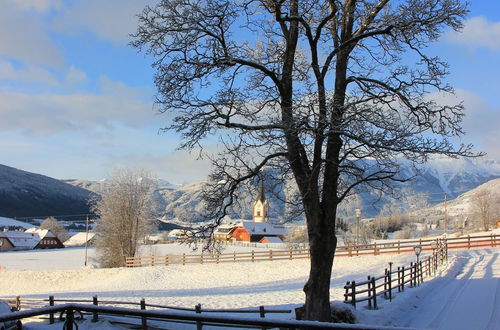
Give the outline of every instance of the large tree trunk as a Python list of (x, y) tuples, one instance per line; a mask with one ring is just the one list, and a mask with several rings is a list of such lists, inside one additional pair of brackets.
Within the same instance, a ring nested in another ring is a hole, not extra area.
[[(313, 236), (309, 238), (310, 244), (310, 271), (309, 278), (303, 289), (306, 295), (305, 303), (304, 318), (310, 320), (315, 320), (327, 322), (331, 322), (330, 293), (330, 283), (335, 250), (337, 245), (337, 238), (332, 231), (325, 227), (332, 227), (323, 222), (323, 226), (316, 226), (316, 234), (310, 232)], [(326, 230), (320, 235), (320, 230)]]

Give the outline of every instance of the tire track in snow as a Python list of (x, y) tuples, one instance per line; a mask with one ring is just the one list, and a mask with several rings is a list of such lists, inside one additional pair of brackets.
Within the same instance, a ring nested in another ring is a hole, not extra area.
[[(500, 297), (500, 264), (498, 258), (498, 253), (490, 253), (479, 256), (475, 253), (469, 252), (468, 261), (459, 263), (461, 272), (456, 275), (460, 279), (454, 279), (450, 277), (448, 283), (444, 286), (438, 288), (434, 294), (440, 296), (441, 306), (431, 321), (425, 328), (442, 329), (451, 329), (455, 330), (462, 329), (477, 329), (500, 330), (500, 312), (496, 310), (495, 306), (499, 303)], [(436, 308), (437, 305), (430, 305), (431, 308)], [(466, 257), (465, 253), (462, 258)]]

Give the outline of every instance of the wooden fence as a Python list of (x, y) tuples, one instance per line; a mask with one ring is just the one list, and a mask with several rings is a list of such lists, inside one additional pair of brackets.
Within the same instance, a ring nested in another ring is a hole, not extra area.
[[(309, 248), (302, 249), (274, 250), (243, 252), (239, 252), (216, 254), (189, 254), (157, 256), (149, 256), (127, 257), (125, 261), (125, 267), (136, 267), (180, 264), (184, 265), (189, 264), (193, 264), (239, 262), (248, 262), (303, 259), (309, 258)], [(414, 245), (420, 245), (423, 251), (432, 251), (436, 249), (436, 239), (420, 239), (416, 240), (402, 240), (379, 243), (356, 245), (338, 246), (335, 255), (337, 257), (347, 257), (369, 255), (413, 253)], [(496, 234), (476, 236), (471, 236), (456, 238), (449, 238), (445, 239), (449, 249), (470, 249), (492, 247), (500, 246), (500, 235)]]
[[(140, 302), (121, 301), (111, 300), (99, 300), (96, 295), (91, 299), (57, 299), (53, 296), (49, 296), (48, 299), (40, 298), (23, 298), (19, 296), (15, 297), (0, 298), (0, 300), (8, 302), (10, 306), (15, 307), (18, 311), (31, 310), (39, 308), (56, 306), (56, 303), (64, 304), (87, 303), (96, 306), (101, 306), (106, 305), (111, 307), (130, 306), (139, 306), (141, 310), (151, 309), (158, 310), (170, 310), (188, 312), (193, 312), (197, 314), (208, 313), (220, 313), (243, 314), (258, 314), (261, 318), (265, 318), (266, 314), (287, 313), (292, 313), (291, 309), (270, 309), (263, 306), (256, 308), (228, 309), (203, 309), (201, 304), (197, 304), (192, 308), (152, 304), (146, 303), (145, 299), (141, 299)], [(47, 313), (49, 317), (49, 323), (54, 324), (56, 319), (54, 313)], [(99, 319), (98, 312), (92, 312), (92, 322), (97, 322)], [(142, 319), (142, 324), (147, 330), (147, 323), (146, 319)], [(62, 320), (62, 313), (58, 318)]]
[(394, 291), (400, 292), (404, 291), (406, 286), (414, 287), (423, 283), (424, 279), (435, 275), (438, 270), (439, 266), (445, 264), (447, 260), (448, 243), (442, 239), (437, 242), (436, 250), (431, 255), (414, 263), (412, 262), (409, 267), (402, 266), (395, 269), (392, 268), (392, 262), (389, 263), (389, 269), (386, 268), (383, 275), (379, 276), (368, 276), (367, 281), (348, 281), (344, 287), (345, 291), (344, 298), (344, 303), (352, 304), (355, 308), (357, 303), (367, 301), (370, 309), (377, 309), (377, 297), (382, 296), (392, 302), (392, 296)]

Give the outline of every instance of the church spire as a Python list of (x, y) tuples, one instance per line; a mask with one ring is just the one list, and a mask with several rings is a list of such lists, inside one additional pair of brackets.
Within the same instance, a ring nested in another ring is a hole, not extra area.
[(264, 203), (266, 199), (264, 192), (264, 183), (263, 178), (260, 183), (259, 192), (257, 197), (257, 201), (262, 201), (260, 202)]

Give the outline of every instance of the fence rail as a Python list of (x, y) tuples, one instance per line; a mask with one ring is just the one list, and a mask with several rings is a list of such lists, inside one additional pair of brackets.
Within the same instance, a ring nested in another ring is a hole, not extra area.
[(439, 240), (435, 249), (431, 256), (428, 256), (414, 263), (412, 262), (409, 267), (401, 266), (396, 269), (392, 269), (392, 262), (389, 263), (389, 269), (386, 268), (383, 275), (377, 277), (369, 275), (366, 281), (348, 281), (345, 286), (344, 302), (356, 306), (359, 302), (367, 301), (369, 309), (378, 309), (377, 297), (382, 296), (392, 302), (393, 291), (401, 292), (405, 290), (405, 286), (413, 287), (422, 284), (424, 279), (435, 275), (438, 270), (439, 266), (445, 264), (447, 260), (448, 243), (444, 240)]
[[(180, 264), (184, 265), (189, 264), (193, 264), (239, 262), (248, 262), (303, 259), (309, 258), (309, 248), (301, 249), (274, 250), (243, 252), (239, 252), (216, 254), (189, 254), (157, 256), (147, 256), (127, 257), (125, 261), (125, 267), (136, 267)], [(413, 253), (414, 245), (420, 245), (423, 251), (434, 251), (436, 248), (436, 239), (419, 239), (417, 240), (402, 240), (370, 244), (341, 246), (337, 247), (335, 257), (347, 257), (369, 255)], [(470, 249), (500, 246), (500, 234), (492, 234), (490, 235), (474, 236), (440, 239), (447, 242), (448, 249)]]
[(197, 329), (201, 329), (205, 326), (241, 327), (248, 328), (256, 328), (267, 329), (271, 328), (290, 329), (357, 329), (376, 330), (389, 329), (393, 330), (402, 329), (408, 329), (400, 327), (396, 328), (379, 326), (370, 326), (328, 323), (324, 322), (289, 320), (275, 320), (260, 318), (245, 318), (202, 315), (194, 313), (181, 312), (177, 311), (167, 311), (145, 310), (87, 305), (71, 303), (61, 305), (39, 308), (31, 310), (5, 314), (0, 314), (0, 322), (15, 320), (44, 315), (57, 314), (66, 315), (62, 320), (64, 322), (63, 329), (69, 330), (78, 329), (75, 314), (84, 312), (93, 314), (102, 314), (119, 316), (134, 317), (140, 320), (139, 329), (148, 329), (148, 321), (150, 320), (193, 324)]

